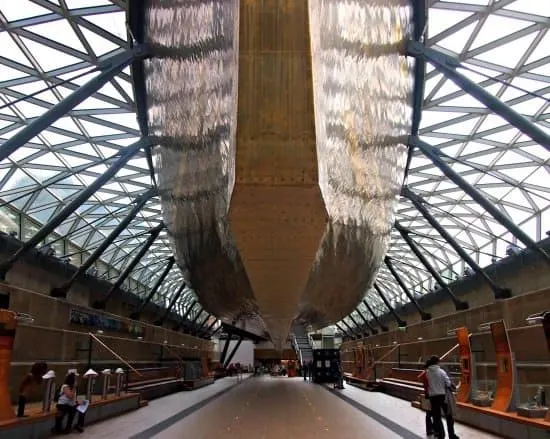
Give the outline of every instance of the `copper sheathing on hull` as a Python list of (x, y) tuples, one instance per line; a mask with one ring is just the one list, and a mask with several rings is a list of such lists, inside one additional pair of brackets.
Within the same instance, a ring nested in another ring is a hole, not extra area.
[(406, 0), (368, 0), (357, 2), (343, 0), (225, 0), (201, 2), (194, 0), (150, 0), (147, 5), (146, 40), (167, 49), (163, 59), (150, 59), (146, 64), (150, 130), (166, 139), (157, 152), (157, 165), (164, 216), (178, 261), (207, 311), (229, 322), (247, 322), (247, 328), (258, 333), (266, 329), (278, 348), (285, 342), (292, 321), (324, 327), (351, 312), (372, 283), (388, 245), (396, 199), (402, 180), (406, 153), (401, 141), (410, 131), (411, 68), (397, 52), (410, 34), (410, 6)]

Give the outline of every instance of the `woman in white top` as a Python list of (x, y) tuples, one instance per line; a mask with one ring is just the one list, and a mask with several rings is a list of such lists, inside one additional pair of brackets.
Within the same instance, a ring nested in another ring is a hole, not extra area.
[[(70, 372), (67, 376), (65, 381), (60, 390), (56, 407), (57, 411), (55, 419), (55, 423), (54, 432), (59, 434), (62, 433), (68, 433), (71, 431), (74, 418), (77, 412), (76, 408), (78, 404), (76, 400), (76, 372)], [(75, 429), (80, 432), (83, 432), (84, 414), (78, 411), (78, 417)], [(62, 428), (63, 420), (67, 415), (67, 424), (65, 428)]]

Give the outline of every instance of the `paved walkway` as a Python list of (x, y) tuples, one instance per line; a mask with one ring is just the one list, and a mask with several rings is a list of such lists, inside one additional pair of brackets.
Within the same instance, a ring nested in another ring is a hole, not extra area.
[[(201, 439), (311, 439), (315, 438), (338, 439), (363, 439), (424, 438), (424, 414), (408, 403), (380, 393), (372, 393), (349, 386), (341, 392), (354, 402), (355, 407), (323, 386), (304, 382), (301, 378), (269, 377), (252, 377), (238, 384), (236, 378), (226, 378), (204, 388), (191, 392), (182, 392), (150, 402), (149, 406), (138, 411), (88, 427), (81, 438), (178, 439), (186, 438)], [(495, 437), (458, 424), (456, 433), (463, 439), (482, 439)]]

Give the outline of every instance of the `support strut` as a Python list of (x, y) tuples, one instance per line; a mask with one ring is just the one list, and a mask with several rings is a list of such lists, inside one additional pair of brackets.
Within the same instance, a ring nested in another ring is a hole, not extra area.
[(416, 309), (420, 316), (423, 321), (430, 320), (432, 318), (431, 314), (424, 311), (420, 306), (406, 285), (401, 277), (397, 272), (391, 260), (388, 256), (385, 256), (384, 261), (385, 264), (401, 288), (405, 293), (407, 297)]
[(144, 46), (138, 45), (133, 48), (112, 56), (104, 61), (100, 67), (101, 73), (80, 87), (51, 108), (1, 145), (0, 146), (0, 161), (4, 160), (14, 152), (66, 114), (79, 104), (99, 90), (102, 86), (121, 72), (136, 59), (147, 55)]
[(183, 314), (178, 324), (176, 324), (173, 328), (174, 331), (179, 331), (181, 327), (185, 325), (187, 317), (192, 310), (198, 302), (194, 299), (189, 306)]
[(499, 287), (467, 253), (439, 223), (428, 210), (424, 205), (424, 200), (418, 195), (413, 192), (407, 187), (403, 186), (402, 191), (402, 195), (411, 201), (416, 208), (429, 223), (451, 246), (455, 251), (478, 275), (482, 277), (491, 288), (496, 299), (502, 299), (509, 298), (511, 294), (510, 290)]
[(424, 155), (430, 159), (435, 166), (439, 169), (452, 181), (482, 207), (497, 221), (519, 240), (528, 247), (533, 249), (543, 256), (548, 263), (550, 260), (550, 255), (543, 249), (522, 230), (515, 224), (500, 210), (481, 193), (451, 168), (442, 158), (452, 159), (438, 149), (421, 140), (415, 136), (410, 136), (408, 142), (409, 146), (418, 148)]
[(378, 334), (378, 330), (373, 327), (368, 321), (364, 315), (363, 315), (359, 309), (357, 306), (356, 311), (364, 323), (369, 329), (372, 333), (374, 335)]
[(374, 288), (377, 292), (378, 294), (381, 298), (385, 305), (396, 321), (398, 325), (398, 327), (406, 327), (407, 325), (406, 321), (402, 320), (398, 315), (388, 300), (385, 296), (380, 288), (377, 284), (378, 283), (374, 283)]
[(135, 312), (131, 313), (130, 318), (136, 320), (138, 320), (145, 308), (152, 299), (164, 281), (175, 262), (174, 256), (170, 256), (168, 260), (167, 264), (163, 271), (151, 289), (147, 297), (143, 300), (138, 308)]
[(380, 327), (383, 332), (388, 332), (389, 328), (380, 321), (380, 320), (372, 308), (365, 299), (363, 299), (363, 303), (369, 312)]
[(162, 326), (164, 322), (169, 315), (171, 311), (182, 294), (186, 286), (186, 282), (184, 281), (170, 301), (169, 305), (166, 309), (161, 318), (153, 323), (157, 326)]
[(68, 291), (75, 281), (90, 268), (109, 246), (131, 222), (143, 207), (149, 199), (157, 194), (156, 188), (152, 188), (136, 199), (134, 208), (130, 212), (93, 252), (90, 256), (79, 268), (68, 281), (59, 287), (53, 287), (50, 294), (54, 297), (66, 297)]
[(359, 331), (359, 333), (362, 337), (363, 335), (367, 337), (371, 334), (367, 331), (361, 328), (361, 327), (351, 314), (348, 315), (352, 322)]
[(428, 271), (434, 278), (444, 292), (450, 297), (454, 304), (457, 311), (469, 309), (468, 303), (458, 299), (434, 267), (430, 263), (428, 260), (420, 250), (414, 240), (409, 236), (409, 231), (396, 221), (395, 226), (396, 229), (407, 243), (413, 252)]
[(152, 138), (146, 137), (123, 149), (118, 159), (101, 175), (91, 184), (84, 189), (70, 202), (34, 235), (26, 242), (6, 261), (0, 264), (0, 280), (5, 280), (5, 277), (15, 263), (35, 247), (51, 233), (68, 217), (77, 209), (92, 195), (109, 180), (138, 152), (140, 148), (145, 147), (152, 142)]
[(457, 71), (457, 68), (461, 67), (459, 60), (435, 49), (429, 48), (420, 42), (416, 41), (408, 41), (406, 48), (406, 55), (425, 59), (463, 90), (471, 95), (481, 102), (486, 106), (543, 147), (550, 151), (550, 136), (546, 133), (534, 123), (517, 112), (473, 81)]
[(239, 337), (237, 342), (231, 351), (225, 362), (223, 366), (225, 370), (231, 363), (231, 361), (236, 353), (236, 352), (240, 346), (243, 340), (244, 339), (242, 335)]
[(98, 309), (105, 309), (106, 305), (112, 294), (119, 289), (129, 275), (157, 238), (164, 227), (164, 223), (162, 223), (150, 230), (150, 235), (145, 243), (140, 250), (114, 283), (104, 298), (92, 304), (93, 308)]

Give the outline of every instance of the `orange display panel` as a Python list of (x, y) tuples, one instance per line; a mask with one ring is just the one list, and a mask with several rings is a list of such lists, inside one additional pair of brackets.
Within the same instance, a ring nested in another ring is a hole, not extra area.
[(495, 350), (497, 366), (497, 375), (495, 396), (491, 407), (492, 409), (505, 412), (509, 410), (512, 400), (514, 387), (515, 383), (513, 367), (514, 367), (510, 345), (504, 321), (490, 323), (490, 328)]
[(0, 422), (10, 421), (16, 417), (12, 407), (9, 386), (9, 376), (16, 326), (17, 322), (15, 313), (5, 309), (0, 309)]
[(456, 398), (458, 402), (468, 402), (471, 396), (472, 382), (472, 356), (470, 340), (470, 335), (466, 327), (462, 327), (455, 330), (459, 347), (459, 351), (461, 371), (460, 387), (458, 389)]

